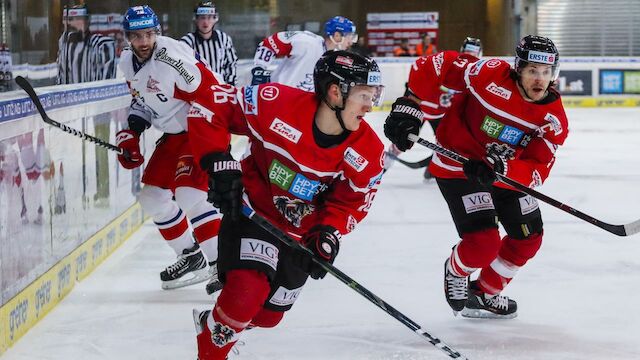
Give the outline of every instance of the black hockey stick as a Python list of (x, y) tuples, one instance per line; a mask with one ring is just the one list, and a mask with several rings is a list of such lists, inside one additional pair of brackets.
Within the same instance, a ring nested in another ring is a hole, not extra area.
[[(499, 181), (509, 185), (518, 190), (555, 207), (570, 214), (618, 236), (628, 236), (640, 232), (640, 219), (627, 224), (619, 225), (614, 225), (604, 222), (582, 212), (570, 206), (534, 190), (507, 177), (500, 174), (496, 174)], [(462, 164), (466, 163), (468, 159), (461, 155), (421, 138), (413, 134), (409, 134), (408, 139)]]
[(297, 250), (303, 251), (310, 255), (314, 263), (318, 264), (329, 273), (364, 297), (372, 303), (380, 308), (409, 328), (424, 339), (445, 353), (451, 358), (456, 359), (468, 359), (443, 342), (438, 338), (430, 334), (413, 321), (347, 275), (333, 265), (318, 258), (309, 250), (296, 241), (292, 239), (281, 230), (276, 227), (245, 204), (243, 207), (243, 214), (260, 226), (269, 232), (285, 244), (290, 247)]
[(95, 143), (100, 146), (104, 147), (128, 158), (128, 153), (123, 149), (98, 138), (94, 137), (76, 129), (69, 127), (66, 125), (52, 119), (48, 116), (41, 102), (30, 83), (26, 79), (21, 76), (17, 76), (15, 80), (18, 85), (26, 92), (35, 105), (43, 120), (43, 121), (68, 133), (81, 138)]
[(415, 162), (411, 162), (404, 160), (400, 158), (396, 155), (391, 152), (385, 150), (385, 154), (391, 158), (408, 167), (412, 169), (418, 169), (426, 167), (430, 163), (431, 159), (431, 156), (428, 157), (422, 160)]

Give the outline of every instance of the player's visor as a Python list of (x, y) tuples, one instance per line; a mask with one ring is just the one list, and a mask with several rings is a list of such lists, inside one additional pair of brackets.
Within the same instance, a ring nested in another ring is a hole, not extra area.
[(348, 99), (362, 106), (368, 106), (377, 107), (382, 106), (383, 99), (384, 95), (384, 85), (377, 85), (373, 86), (369, 85), (355, 85), (351, 90), (349, 94)]

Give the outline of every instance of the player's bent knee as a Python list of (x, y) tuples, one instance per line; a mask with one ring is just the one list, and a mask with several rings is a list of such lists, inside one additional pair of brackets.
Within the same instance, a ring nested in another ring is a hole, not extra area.
[(181, 209), (186, 212), (189, 217), (193, 217), (192, 213), (201, 213), (206, 211), (210, 211), (213, 207), (210, 203), (207, 202), (207, 193), (201, 190), (189, 187), (182, 186), (175, 189), (175, 199)]
[(281, 311), (275, 311), (263, 308), (251, 321), (251, 325), (264, 328), (271, 328), (276, 326), (282, 319), (285, 313)]
[(175, 206), (173, 205), (171, 200), (172, 196), (172, 192), (169, 190), (160, 188), (156, 186), (145, 185), (142, 189), (137, 199), (144, 210), (153, 218), (163, 214), (169, 210), (172, 210)]
[(529, 237), (533, 234), (542, 233), (543, 229), (543, 223), (541, 217), (536, 217), (532, 219), (524, 222), (516, 223), (503, 223), (503, 226), (509, 237), (514, 239), (518, 239), (523, 240)]
[(458, 255), (465, 266), (476, 268), (481, 268), (486, 266), (494, 260), (500, 250), (502, 242), (497, 228), (492, 227), (472, 232), (464, 233), (457, 249)]

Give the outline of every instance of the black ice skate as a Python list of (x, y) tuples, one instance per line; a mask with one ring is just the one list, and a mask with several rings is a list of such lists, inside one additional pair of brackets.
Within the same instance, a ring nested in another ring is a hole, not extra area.
[(209, 263), (209, 270), (210, 278), (208, 283), (206, 286), (206, 291), (208, 295), (212, 295), (216, 292), (222, 289), (223, 285), (218, 278), (217, 263), (218, 262), (214, 261)]
[(453, 310), (455, 315), (463, 309), (468, 299), (468, 277), (459, 277), (450, 272), (448, 266), (449, 259), (446, 259), (444, 267), (444, 289), (447, 302)]
[(475, 318), (504, 319), (514, 319), (517, 315), (517, 302), (499, 294), (491, 296), (479, 290), (475, 281), (470, 283), (470, 296), (464, 308), (461, 313), (462, 317)]
[(191, 248), (183, 250), (183, 254), (178, 256), (177, 262), (170, 266), (160, 273), (160, 277), (162, 282), (162, 288), (166, 290), (178, 288), (202, 282), (209, 278), (209, 271), (207, 268), (207, 263), (198, 244), (196, 244)]

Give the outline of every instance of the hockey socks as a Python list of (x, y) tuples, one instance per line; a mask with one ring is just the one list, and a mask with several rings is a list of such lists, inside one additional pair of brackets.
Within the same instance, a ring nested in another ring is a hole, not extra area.
[(541, 245), (542, 241), (542, 234), (536, 233), (525, 239), (516, 239), (505, 236), (498, 255), (491, 263), (488, 267), (483, 268), (478, 279), (478, 285), (483, 292), (490, 294), (497, 294), (501, 292), (512, 279), (520, 268), (525, 265), (528, 260), (534, 257)]
[(203, 322), (201, 332), (197, 335), (198, 351), (199, 360), (221, 360), (225, 358), (239, 337), (241, 333), (250, 323), (255, 316), (261, 312), (263, 304), (269, 294), (270, 288), (266, 275), (254, 270), (233, 270), (226, 273), (226, 283), (212, 312), (207, 315), (206, 322)]

